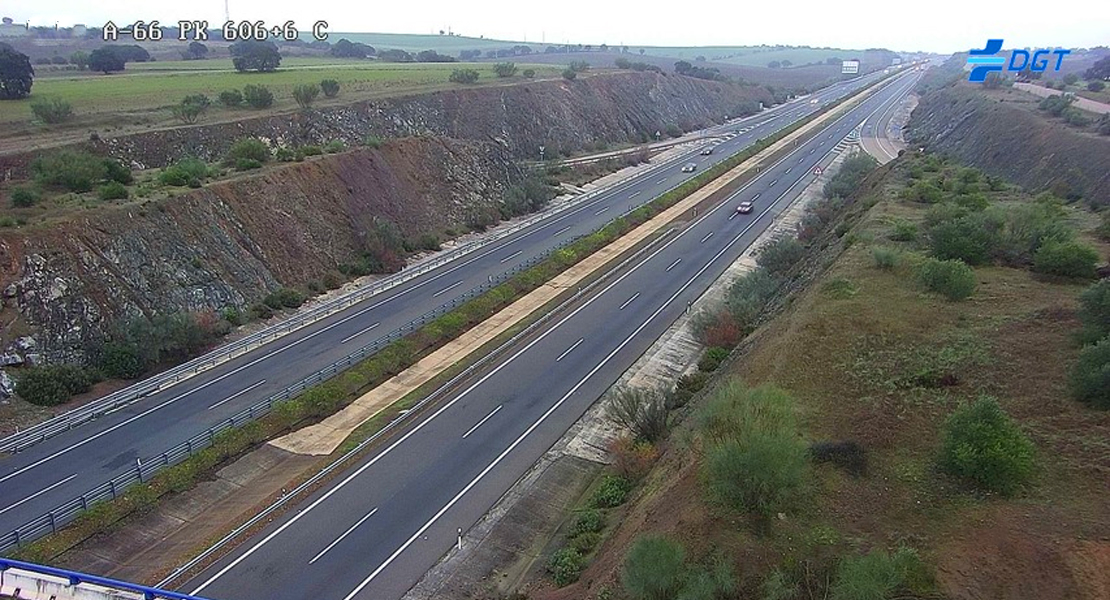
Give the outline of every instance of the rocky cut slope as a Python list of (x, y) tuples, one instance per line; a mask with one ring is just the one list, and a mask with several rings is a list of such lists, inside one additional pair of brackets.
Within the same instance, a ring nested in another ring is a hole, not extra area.
[[(85, 144), (89, 149), (140, 167), (161, 167), (187, 154), (211, 161), (223, 157), (232, 142), (246, 136), (262, 138), (275, 146), (320, 145), (336, 139), (358, 146), (369, 136), (384, 138), (425, 135), (500, 142), (514, 158), (537, 158), (539, 145), (546, 144), (547, 157), (604, 143), (641, 142), (672, 124), (686, 130), (704, 127), (736, 114), (737, 104), (748, 99), (771, 104), (772, 98), (765, 88), (645, 72), (641, 73), (586, 74), (574, 81), (559, 80), (459, 89), (427, 94), (371, 101), (313, 111), (141, 133), (113, 138), (105, 137)], [(10, 171), (15, 178), (24, 176), (35, 153), (0, 155), (0, 172)]]
[(158, 202), (99, 207), (62, 222), (0, 230), (0, 287), (4, 292), (4, 345), (31, 331), (42, 356), (49, 361), (80, 360), (83, 349), (123, 317), (159, 312), (221, 310), (226, 307), (243, 307), (281, 286), (302, 286), (365, 252), (381, 219), (393, 222), (407, 240), (495, 218), (507, 188), (521, 179), (521, 172), (497, 144), (434, 138), (413, 138), (390, 141), (377, 150), (364, 149), (322, 157), (215, 184)]
[(1036, 100), (1017, 90), (987, 91), (966, 82), (954, 82), (923, 92), (908, 125), (910, 143), (954, 156), (961, 162), (978, 167), (990, 174), (1003, 177), (1033, 191), (1048, 191), (1071, 200), (1081, 199), (1093, 206), (1110, 206), (1110, 138), (1070, 126), (1036, 109)]

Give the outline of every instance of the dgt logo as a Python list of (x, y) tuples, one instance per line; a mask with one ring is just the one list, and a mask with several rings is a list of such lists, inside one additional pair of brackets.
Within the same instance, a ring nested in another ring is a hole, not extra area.
[(1005, 65), (1007, 71), (1021, 71), (1027, 68), (1035, 72), (1047, 71), (1049, 60), (1044, 56), (1052, 54), (1057, 56), (1054, 71), (1059, 71), (1064, 57), (1071, 52), (1066, 49), (1039, 49), (1030, 54), (1029, 50), (1019, 49), (1012, 50), (1008, 66), (1006, 59), (1001, 56), (995, 56), (1001, 51), (1003, 39), (989, 39), (984, 49), (972, 49), (969, 53), (967, 64), (972, 67), (969, 78), (970, 82), (984, 82), (988, 73), (996, 71), (1002, 71)]

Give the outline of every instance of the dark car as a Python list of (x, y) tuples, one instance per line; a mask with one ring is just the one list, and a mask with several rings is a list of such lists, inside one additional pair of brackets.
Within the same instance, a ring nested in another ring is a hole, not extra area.
[(711, 155), (713, 152), (713, 148), (712, 146), (708, 146), (703, 149), (700, 153), (702, 155)]
[(754, 204), (749, 201), (745, 201), (740, 203), (737, 207), (736, 212), (739, 213), (744, 214), (752, 212)]
[(682, 172), (692, 172), (696, 170), (698, 164), (690, 162), (684, 165), (681, 169)]

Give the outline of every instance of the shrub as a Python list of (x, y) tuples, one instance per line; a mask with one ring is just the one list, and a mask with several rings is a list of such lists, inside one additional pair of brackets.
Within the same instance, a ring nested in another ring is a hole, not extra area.
[(695, 330), (700, 340), (709, 347), (731, 348), (736, 346), (743, 337), (745, 333), (738, 322), (727, 309), (719, 309), (712, 312), (704, 312), (696, 315), (694, 323)]
[(615, 475), (605, 475), (599, 485), (594, 491), (591, 497), (590, 506), (597, 508), (614, 508), (624, 503), (632, 487), (632, 483), (628, 479)]
[(464, 84), (471, 84), (476, 83), (480, 76), (479, 72), (473, 69), (454, 69), (449, 77), (449, 82)]
[(247, 105), (256, 109), (262, 109), (272, 106), (274, 98), (273, 94), (266, 86), (250, 84), (243, 87), (243, 98)]
[(587, 532), (576, 535), (569, 539), (570, 546), (575, 550), (582, 554), (588, 553), (597, 546), (601, 539), (601, 534), (596, 532)]
[(1079, 296), (1080, 304), (1078, 315), (1084, 326), (1083, 333), (1084, 340), (1092, 343), (1110, 335), (1110, 279), (1103, 279), (1084, 290)]
[(268, 320), (274, 316), (274, 309), (263, 303), (256, 303), (249, 308), (248, 313), (252, 319), (263, 320), (263, 321)]
[(907, 242), (914, 241), (917, 237), (918, 229), (916, 224), (903, 219), (895, 221), (892, 233), (889, 236), (891, 240)]
[(565, 80), (572, 81), (576, 79), (577, 73), (573, 70), (568, 68), (562, 72), (562, 76)]
[(258, 139), (254, 138), (243, 138), (238, 140), (233, 144), (228, 153), (227, 160), (230, 163), (241, 169), (240, 164), (241, 161), (252, 161), (259, 164), (268, 162), (271, 156), (269, 147), (265, 143)]
[(917, 267), (917, 277), (927, 290), (943, 295), (950, 300), (955, 301), (965, 299), (973, 294), (977, 284), (974, 272), (968, 265), (957, 260), (946, 260), (926, 259)]
[(995, 226), (981, 215), (967, 215), (962, 217), (942, 222), (930, 228), (929, 233), (930, 246), (932, 255), (940, 260), (957, 259), (972, 265), (982, 264), (988, 261), (997, 245), (997, 238)]
[(1042, 245), (1034, 256), (1033, 270), (1042, 273), (1067, 277), (1090, 278), (1095, 276), (1095, 267), (1099, 257), (1095, 249), (1073, 240), (1065, 241), (1050, 240)]
[(72, 115), (72, 107), (70, 103), (57, 98), (37, 98), (31, 102), (30, 108), (34, 116), (44, 123), (51, 124), (61, 123), (69, 119)]
[(1087, 403), (1093, 407), (1105, 410), (1110, 409), (1110, 337), (1106, 337), (1092, 345), (1086, 346), (1080, 353), (1079, 360), (1073, 368), (1071, 375), (1072, 394), (1077, 400)]
[(584, 533), (600, 532), (605, 526), (605, 518), (602, 512), (597, 509), (587, 509), (579, 514), (570, 530), (570, 536), (575, 536)]
[(859, 185), (862, 181), (878, 164), (876, 160), (869, 155), (861, 153), (850, 157), (844, 160), (836, 174), (826, 183), (823, 189), (823, 194), (826, 198), (841, 197), (848, 197)]
[(140, 351), (135, 345), (117, 341), (112, 341), (105, 344), (100, 350), (100, 354), (97, 365), (104, 376), (119, 379), (136, 379), (145, 373), (148, 367)]
[(314, 156), (321, 155), (324, 153), (322, 148), (318, 146), (314, 145), (306, 145), (299, 149), (306, 156)]
[(530, 79), (535, 77), (536, 73), (534, 69), (526, 69), (522, 71), (522, 76)]
[(126, 187), (122, 184), (115, 181), (110, 181), (98, 189), (98, 197), (103, 201), (121, 199), (125, 199), (129, 197), (129, 193)]
[(94, 185), (104, 179), (107, 173), (104, 160), (90, 153), (76, 150), (63, 150), (39, 157), (32, 162), (31, 169), (37, 182), (47, 185), (53, 185), (78, 193), (91, 191)]
[(750, 272), (736, 279), (729, 287), (727, 303), (730, 312), (742, 329), (747, 330), (751, 329), (766, 306), (774, 297), (781, 285), (781, 280), (766, 269), (761, 268)]
[(1061, 115), (1065, 122), (1078, 127), (1085, 127), (1091, 123), (1091, 119), (1082, 111), (1074, 107), (1066, 108)]
[(613, 470), (618, 475), (630, 481), (638, 480), (647, 474), (651, 466), (659, 456), (659, 451), (650, 443), (636, 440), (629, 436), (621, 436), (612, 442), (609, 447)]
[(633, 545), (625, 559), (622, 575), (623, 585), (631, 597), (637, 600), (672, 600), (682, 588), (685, 570), (685, 552), (682, 546), (677, 542), (662, 536), (642, 536)]
[(992, 397), (982, 397), (972, 403), (963, 405), (955, 410), (945, 423), (942, 434), (940, 464), (943, 470), (984, 490), (1004, 495), (1010, 495), (1031, 478), (1034, 464), (1034, 448), (1032, 443)]
[(338, 153), (344, 151), (346, 147), (342, 140), (335, 139), (337, 140), (332, 140), (325, 145), (323, 149), (325, 153), (332, 154)]
[(369, 135), (363, 138), (363, 145), (370, 148), (375, 149), (380, 148), (383, 143), (383, 139), (377, 136)]
[(1089, 81), (1086, 86), (1088, 91), (1099, 92), (1106, 88), (1104, 82), (1095, 80), (1097, 81)]
[(892, 269), (897, 266), (899, 255), (897, 251), (891, 248), (883, 247), (875, 247), (872, 251), (872, 257), (876, 267), (887, 270)]
[(293, 87), (292, 93), (295, 101), (302, 109), (306, 109), (310, 108), (312, 104), (318, 96), (320, 92), (320, 87), (315, 84), (299, 84)]
[(225, 106), (231, 108), (235, 108), (241, 106), (244, 100), (243, 94), (238, 90), (227, 90), (220, 93), (218, 97), (219, 101)]
[(72, 365), (51, 365), (28, 368), (18, 379), (16, 385), (16, 393), (27, 402), (41, 406), (56, 406), (69, 400), (73, 395), (89, 391), (94, 381), (90, 374), (80, 367)]
[(163, 170), (159, 175), (159, 181), (164, 185), (198, 187), (208, 175), (208, 165), (202, 160), (190, 157), (181, 159)]
[(40, 198), (40, 194), (33, 188), (25, 186), (17, 186), (12, 189), (11, 194), (11, 202), (14, 207), (23, 208), (33, 206)]
[(583, 557), (577, 550), (571, 547), (565, 547), (553, 553), (546, 568), (553, 580), (560, 587), (568, 585), (578, 580), (584, 565)]
[(340, 89), (340, 85), (338, 81), (334, 79), (323, 79), (320, 84), (320, 88), (327, 98), (331, 98), (336, 97)]
[(875, 550), (863, 556), (849, 557), (840, 561), (829, 594), (830, 600), (882, 600), (893, 597), (896, 592), (909, 586), (923, 569), (920, 559), (914, 550), (902, 547), (892, 555), (882, 550)]
[(235, 170), (244, 171), (262, 168), (262, 163), (254, 159), (246, 158), (241, 158), (234, 161)]
[(704, 354), (698, 363), (698, 370), (705, 372), (710, 372), (715, 371), (730, 354), (730, 349), (721, 347), (710, 347)]
[(275, 149), (274, 156), (275, 159), (280, 162), (291, 162), (295, 160), (297, 155), (295, 151), (289, 148), (283, 146)]
[(783, 275), (802, 259), (805, 253), (805, 248), (797, 239), (786, 236), (778, 239), (760, 248), (756, 258), (759, 266), (764, 268), (770, 275)]
[(493, 69), (498, 78), (507, 78), (513, 76), (518, 69), (514, 63), (510, 62), (502, 62), (494, 64)]
[(665, 436), (668, 425), (667, 411), (664, 396), (659, 390), (630, 387), (623, 387), (614, 391), (606, 408), (607, 417), (617, 426), (629, 430), (636, 439), (654, 442)]
[(276, 310), (284, 308), (296, 308), (302, 305), (306, 299), (305, 295), (293, 288), (283, 287), (267, 295), (263, 300), (264, 304)]

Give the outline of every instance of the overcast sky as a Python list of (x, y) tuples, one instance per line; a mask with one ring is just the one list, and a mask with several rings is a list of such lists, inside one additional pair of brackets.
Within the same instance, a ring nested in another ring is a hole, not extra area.
[[(328, 20), (332, 32), (428, 33), (448, 28), (462, 35), (533, 42), (685, 46), (775, 44), (822, 46), (854, 49), (881, 47), (905, 51), (922, 50), (948, 53), (982, 46), (988, 37), (1003, 37), (1007, 47), (1085, 47), (1110, 44), (1110, 8), (1105, 0), (1080, 0), (1052, 5), (1006, 1), (934, 0), (930, 2), (896, 2), (888, 0), (811, 1), (713, 0), (671, 2), (612, 0), (549, 0), (545, 2), (493, 0), (343, 1), (229, 0), (231, 19), (265, 20), (269, 26), (291, 20), (304, 32), (317, 20)], [(224, 22), (224, 0), (100, 0), (3, 0), (0, 15), (36, 25), (101, 25), (109, 19), (117, 23), (157, 19), (169, 25), (179, 20), (208, 20), (213, 28)]]

